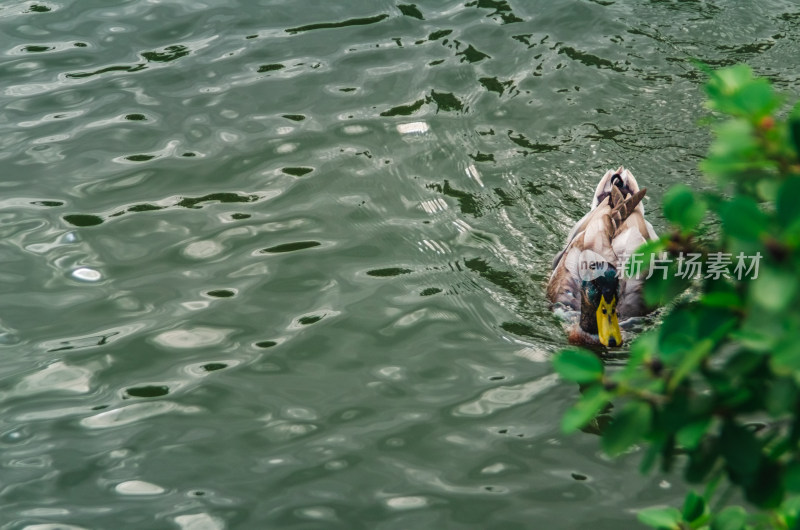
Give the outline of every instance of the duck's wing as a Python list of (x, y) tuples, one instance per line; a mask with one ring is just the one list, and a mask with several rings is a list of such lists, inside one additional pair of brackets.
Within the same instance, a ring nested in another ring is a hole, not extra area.
[(614, 264), (617, 260), (613, 251), (612, 237), (616, 229), (612, 215), (612, 208), (607, 198), (604, 202), (584, 216), (573, 229), (573, 236), (569, 239), (566, 247), (554, 260), (552, 273), (548, 284), (547, 295), (551, 302), (555, 304), (561, 304), (576, 310), (580, 310), (580, 289), (582, 283), (580, 269), (582, 256), (586, 256), (585, 251), (593, 251), (592, 256), (599, 255), (598, 259)]
[(567, 237), (566, 241), (566, 245), (565, 249), (559, 252), (554, 258), (552, 264), (552, 268), (555, 269), (564, 254), (569, 247), (576, 235), (584, 230), (586, 225), (587, 221), (592, 214), (591, 210), (581, 218), (573, 227)]
[(612, 180), (615, 174), (620, 175), (624, 185), (629, 187), (634, 193), (639, 191), (638, 185), (631, 172), (621, 167), (617, 170), (608, 170), (601, 179), (595, 191), (589, 212), (580, 219), (573, 227), (568, 235), (566, 240), (567, 244), (566, 248), (557, 254), (552, 263), (552, 268), (555, 269), (562, 256), (576, 235), (585, 229), (587, 223), (593, 212), (611, 193), (611, 188), (614, 187)]
[(638, 229), (640, 219), (644, 223), (643, 212), (639, 208), (647, 189), (637, 190), (635, 194), (624, 197), (617, 187), (613, 186), (609, 194), (573, 228), (574, 236), (569, 240), (565, 249), (554, 261), (554, 267), (548, 286), (547, 294), (552, 303), (560, 303), (576, 310), (580, 310), (581, 260), (589, 259), (608, 262), (620, 269), (620, 262), (616, 247), (636, 249), (640, 243), (634, 244), (638, 240), (633, 229)]
[[(643, 209), (637, 207), (642, 205), (640, 203), (618, 227), (612, 241), (612, 246), (617, 259), (617, 269), (622, 271), (628, 258), (635, 254), (639, 247), (647, 241), (658, 238), (652, 226), (644, 217)], [(638, 278), (632, 278), (623, 275), (620, 284), (620, 298), (617, 305), (617, 310), (620, 320), (635, 316), (641, 316), (650, 312), (644, 301), (642, 293), (643, 280)], [(646, 192), (644, 188), (640, 193)]]

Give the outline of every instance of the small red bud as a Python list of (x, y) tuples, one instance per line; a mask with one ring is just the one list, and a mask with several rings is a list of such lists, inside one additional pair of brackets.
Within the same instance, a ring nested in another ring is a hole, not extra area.
[(758, 122), (758, 127), (763, 130), (769, 130), (773, 128), (775, 124), (775, 119), (771, 116), (765, 116)]

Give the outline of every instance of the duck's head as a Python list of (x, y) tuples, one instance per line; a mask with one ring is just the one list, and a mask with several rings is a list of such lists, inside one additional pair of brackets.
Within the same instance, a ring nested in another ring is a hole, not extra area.
[(616, 347), (622, 345), (622, 338), (617, 315), (617, 305), (619, 298), (620, 284), (616, 268), (609, 265), (602, 273), (595, 277), (582, 282), (581, 293), (581, 316), (579, 324), (581, 329), (587, 333), (598, 337), (600, 343), (608, 347)]

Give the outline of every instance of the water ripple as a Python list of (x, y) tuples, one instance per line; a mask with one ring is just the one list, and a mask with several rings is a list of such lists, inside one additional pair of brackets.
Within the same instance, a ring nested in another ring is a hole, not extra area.
[(676, 504), (685, 492), (637, 474), (630, 454), (613, 463), (598, 456), (595, 436), (562, 436), (559, 417), (580, 391), (552, 375), (549, 359), (566, 341), (543, 296), (551, 261), (571, 226), (586, 211), (594, 183), (605, 170), (625, 163), (649, 189), (648, 215), (658, 229), (665, 224), (656, 207), (668, 185), (679, 181), (703, 189), (696, 167), (709, 138), (695, 123), (702, 110), (701, 76), (688, 60), (695, 57), (715, 66), (746, 60), (788, 93), (797, 85), (797, 8), (782, 0), (740, 6), (697, 2), (471, 1), (298, 4), (279, 0), (212, 2), (49, 1), (12, 3), (0, 8), (2, 46), (0, 228), (0, 370), (1, 519), (8, 528), (174, 527), (194, 530), (261, 527), (402, 528), (577, 526), (628, 527), (632, 511), (654, 504)]

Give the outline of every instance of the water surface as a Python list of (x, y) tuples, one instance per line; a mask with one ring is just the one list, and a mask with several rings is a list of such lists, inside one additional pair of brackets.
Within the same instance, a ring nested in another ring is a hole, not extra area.
[(689, 62), (695, 57), (715, 67), (746, 61), (785, 92), (797, 94), (800, 7), (795, 2), (580, 0), (557, 2), (507, 0), (389, 2), (51, 0), (0, 5), (0, 258), (0, 529), (111, 528), (159, 529), (355, 528), (630, 528), (640, 507), (678, 503), (684, 492), (678, 476), (638, 475), (639, 449), (613, 462), (602, 456), (594, 434), (561, 435), (558, 421), (579, 390), (555, 378), (549, 360), (566, 341), (543, 296), (550, 263), (571, 226), (585, 212), (599, 176), (624, 163), (649, 190), (648, 216), (659, 231), (665, 227), (657, 204), (670, 184), (706, 187), (696, 168), (710, 140), (697, 121), (703, 114), (702, 76)]

